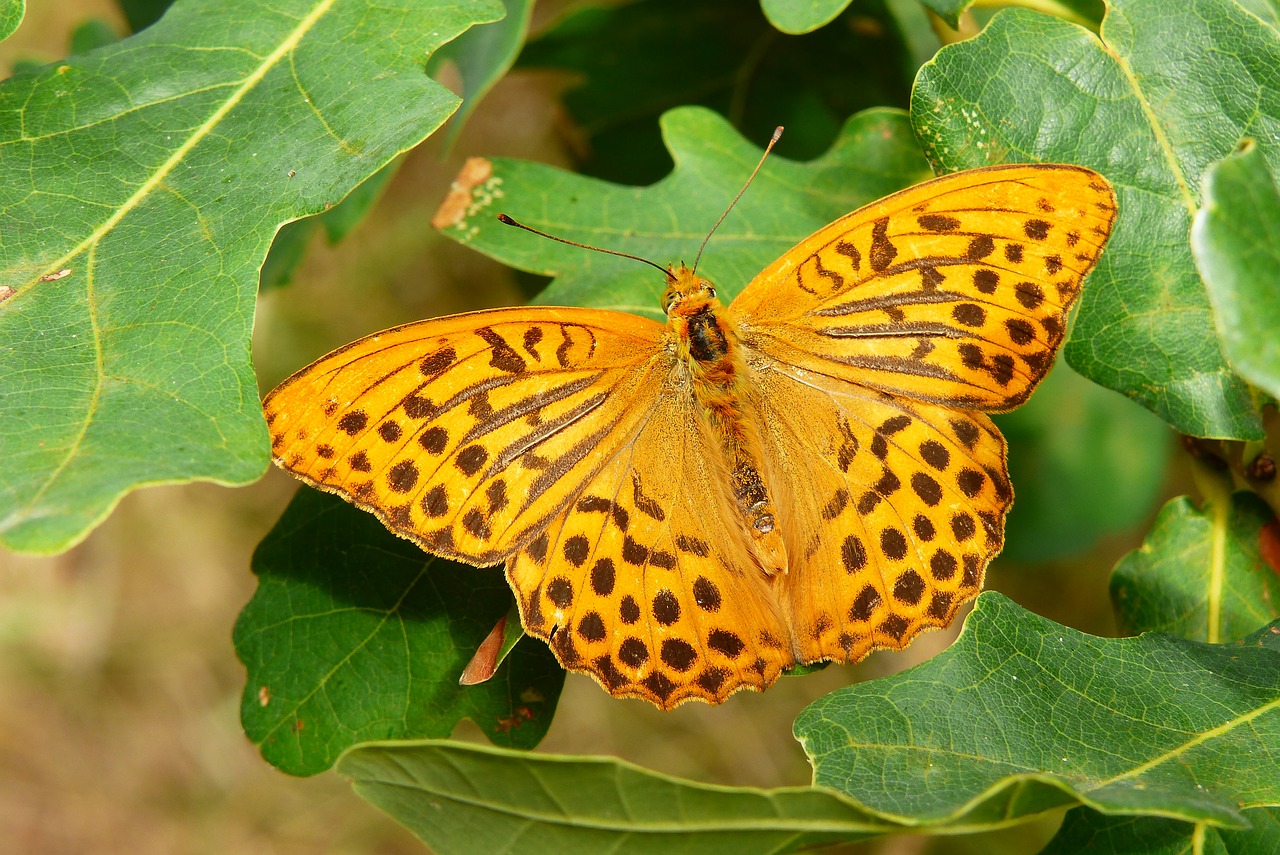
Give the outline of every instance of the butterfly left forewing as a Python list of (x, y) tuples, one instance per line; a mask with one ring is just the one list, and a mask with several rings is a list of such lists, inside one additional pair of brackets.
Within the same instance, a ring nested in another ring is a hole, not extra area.
[(860, 385), (931, 402), (990, 411), (1008, 410), (1022, 402), (1049, 368), (1066, 331), (1067, 314), (1109, 236), (1116, 215), (1115, 196), (1103, 177), (1082, 167), (1032, 164), (983, 168), (934, 179), (864, 207), (819, 230), (756, 277), (730, 307), (748, 345), (774, 359)]
[(606, 455), (634, 435), (641, 414), (660, 388), (659, 377), (670, 371), (670, 358), (659, 347), (663, 326), (636, 316), (580, 309), (526, 308), (482, 312), (418, 322), (375, 334), (327, 355), (283, 382), (263, 401), (277, 464), (323, 490), (334, 492), (377, 514), (389, 528), (436, 554), (484, 565), (501, 561), (558, 516)]

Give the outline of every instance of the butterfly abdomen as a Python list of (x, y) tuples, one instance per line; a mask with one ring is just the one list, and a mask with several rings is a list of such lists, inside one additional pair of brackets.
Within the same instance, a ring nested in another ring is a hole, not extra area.
[(689, 377), (694, 398), (703, 408), (714, 444), (720, 448), (729, 487), (762, 569), (771, 575), (785, 571), (787, 559), (780, 532), (776, 530), (775, 504), (761, 470), (761, 446), (753, 415), (744, 410), (746, 376), (742, 348), (711, 285), (683, 267), (672, 276), (667, 293), (667, 310), (679, 357)]

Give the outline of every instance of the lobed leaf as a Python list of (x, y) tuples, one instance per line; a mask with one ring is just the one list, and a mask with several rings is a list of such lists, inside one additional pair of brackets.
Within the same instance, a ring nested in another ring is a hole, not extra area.
[[(444, 234), (517, 268), (557, 277), (536, 301), (543, 304), (602, 307), (663, 318), (658, 302), (664, 277), (636, 262), (566, 246), (501, 225), (495, 215), (504, 211), (523, 223), (569, 239), (628, 252), (663, 264), (682, 259), (692, 263), (700, 243), (756, 164), (761, 150), (736, 134), (724, 119), (704, 108), (682, 108), (663, 115), (662, 132), (677, 166), (665, 179), (647, 188), (618, 186), (536, 163), (494, 159), (490, 176), (474, 186), (457, 219), (443, 229)], [(768, 263), (819, 227), (853, 209), (929, 176), (903, 113), (891, 110), (870, 110), (851, 118), (828, 153), (806, 164), (770, 156), (753, 183), (707, 246), (700, 268), (730, 300)]]
[(268, 444), (248, 354), (259, 266), (279, 225), (325, 208), (443, 123), (459, 100), (422, 71), (427, 55), (468, 27), (501, 14), (497, 0), (397, 0), (290, 0), (274, 4), (185, 0), (139, 35), (0, 84), (0, 279), (9, 297), (0, 303), (0, 460), (0, 542), (17, 551), (47, 553), (75, 544), (135, 486), (203, 479), (237, 485), (261, 476)]
[(1203, 205), (1195, 216), (1191, 234), (1192, 251), (1214, 311), (1217, 332), (1228, 361), (1241, 376), (1275, 398), (1280, 398), (1280, 283), (1280, 193), (1260, 147), (1252, 141), (1208, 168), (1203, 178)]
[[(772, 25), (787, 33), (806, 33), (829, 23), (850, 5), (851, 0), (808, 0), (802, 3), (795, 0), (761, 0), (762, 9)], [(1056, 8), (1057, 12), (1064, 17), (1078, 17), (1081, 22), (1101, 18), (1100, 0), (1061, 0), (1061, 2), (1041, 4), (1045, 8)], [(919, 0), (920, 4), (933, 12), (952, 28), (958, 27), (961, 16), (976, 0)]]
[(976, 38), (944, 49), (920, 71), (912, 101), (912, 118), (932, 161), (947, 171), (1015, 160), (1062, 161), (1094, 167), (1117, 187), (1121, 217), (1103, 258), (1083, 292), (1075, 328), (1065, 350), (1069, 363), (1086, 377), (1134, 398), (1183, 432), (1201, 436), (1254, 439), (1262, 436), (1260, 417), (1245, 385), (1223, 358), (1205, 291), (1193, 263), (1187, 238), (1205, 168), (1232, 150), (1241, 136), (1256, 136), (1264, 159), (1280, 163), (1280, 34), (1230, 0), (1193, 0), (1171, 6), (1154, 0), (1113, 0), (1099, 37), (1077, 26), (1023, 10), (1004, 10)]
[(498, 619), (510, 610), (513, 600), (500, 568), (479, 569), (424, 555), (416, 546), (389, 533), (376, 518), (329, 494), (301, 488), (283, 516), (259, 546), (252, 564), (260, 586), (237, 620), (234, 638), (237, 654), (249, 669), (240, 712), (246, 734), (270, 763), (291, 774), (308, 775), (328, 769), (340, 752), (356, 742), (377, 739), (449, 736), (462, 718), (472, 719), (494, 743), (526, 749), (539, 743), (550, 724), (565, 676), (546, 645), (535, 639), (521, 640), (487, 683), (460, 687), (461, 672)]
[[(809, 705), (793, 727), (815, 767), (815, 784), (835, 789), (880, 812), (934, 823), (1008, 820), (1075, 803), (1109, 814), (1162, 816), (1232, 828), (1246, 827), (1243, 809), (1280, 805), (1280, 758), (1273, 749), (1280, 741), (1280, 651), (1275, 644), (1210, 645), (1152, 633), (1128, 640), (1090, 637), (1025, 611), (997, 593), (981, 594), (958, 640), (945, 652), (901, 674), (841, 689)], [(1270, 628), (1280, 638), (1280, 623)]]
[(782, 852), (835, 840), (855, 840), (890, 831), (995, 828), (1062, 805), (1083, 804), (1119, 817), (1117, 827), (1137, 817), (1177, 817), (1211, 824), (1222, 839), (1244, 839), (1248, 820), (1266, 821), (1280, 791), (1275, 759), (1266, 753), (1280, 725), (1280, 624), (1243, 645), (1214, 646), (1154, 635), (1125, 640), (1093, 639), (1028, 613), (998, 595), (982, 594), (960, 639), (948, 652), (903, 674), (850, 687), (812, 704), (796, 721), (796, 732), (815, 763), (815, 786), (772, 790), (716, 787), (659, 775), (613, 759), (535, 755), (436, 741), (359, 745), (346, 752), (336, 765), (361, 795), (395, 816), (438, 852), (546, 852)]
[(259, 272), (259, 290), (265, 290), (289, 284), (314, 236), (322, 230), (329, 245), (337, 244), (366, 216), (379, 199), (399, 167), (401, 159), (396, 158), (357, 186), (339, 203), (318, 214), (287, 223), (278, 230)]

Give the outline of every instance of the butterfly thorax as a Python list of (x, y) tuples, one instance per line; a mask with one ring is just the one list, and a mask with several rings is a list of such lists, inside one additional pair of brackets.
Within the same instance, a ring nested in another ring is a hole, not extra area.
[(740, 377), (739, 350), (736, 338), (724, 319), (722, 306), (711, 283), (682, 265), (668, 269), (668, 285), (663, 297), (663, 306), (676, 342), (679, 359), (691, 372), (699, 399), (705, 405), (717, 410), (724, 410), (726, 416), (734, 404), (731, 400)]
[(787, 569), (786, 551), (776, 524), (776, 508), (760, 466), (763, 457), (755, 414), (745, 411), (745, 368), (740, 344), (711, 283), (682, 265), (668, 269), (668, 285), (662, 300), (681, 365), (688, 373), (693, 394), (707, 416), (707, 425), (724, 454), (730, 484), (746, 530), (752, 540), (763, 569), (772, 574)]

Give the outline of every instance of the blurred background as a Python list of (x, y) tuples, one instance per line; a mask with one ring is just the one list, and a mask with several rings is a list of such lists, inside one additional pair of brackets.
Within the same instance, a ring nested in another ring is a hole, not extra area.
[[(249, 558), (298, 485), (273, 468), (259, 483), (236, 491), (207, 484), (147, 489), (131, 494), (84, 543), (59, 557), (29, 558), (0, 553), (0, 853), (391, 853), (424, 851), (414, 838), (355, 796), (336, 775), (290, 778), (264, 763), (240, 730), (238, 709), (245, 675), (230, 645), (233, 622), (254, 591)], [(369, 216), (337, 247), (315, 235), (289, 286), (265, 291), (260, 303), (253, 350), (263, 390), (324, 352), (369, 332), (413, 319), (522, 302), (537, 284), (436, 234), (429, 221), (466, 156), (518, 156), (572, 168), (591, 152), (559, 100), (571, 80), (562, 73), (516, 69), (481, 104), (450, 151), (443, 152), (438, 134), (408, 156)], [(806, 703), (850, 682), (893, 673), (943, 650), (959, 628), (953, 629), (924, 636), (902, 654), (878, 653), (862, 664), (784, 680), (762, 696), (743, 692), (718, 709), (694, 704), (663, 714), (638, 701), (614, 701), (587, 678), (570, 674), (553, 727), (539, 751), (618, 755), (657, 770), (706, 782), (758, 786), (808, 784), (810, 770), (789, 723)], [(1072, 512), (1092, 492), (1121, 490), (1133, 511), (1124, 529), (1042, 551), (1060, 556), (1037, 561), (998, 559), (987, 583), (1033, 611), (1089, 633), (1115, 634), (1106, 590), (1110, 568), (1123, 553), (1137, 546), (1163, 498), (1190, 491), (1185, 455), (1173, 454), (1174, 435), (1148, 427), (1157, 461), (1110, 473), (1106, 484), (1083, 484), (1056, 503), (1052, 491), (1031, 491), (1023, 524)], [(90, 20), (102, 31), (124, 36), (129, 27), (110, 0), (30, 1), (25, 23), (0, 49), (0, 73), (21, 60), (52, 61), (66, 54), (71, 33)], [(1053, 834), (1056, 816), (993, 835), (948, 838), (900, 837), (839, 850), (882, 853), (1033, 853)], [(1077, 395), (1080, 379), (1068, 376), (1054, 391), (1053, 418), (1086, 420)], [(542, 3), (535, 12), (534, 31), (545, 29), (566, 3)], [(1033, 414), (1003, 424), (1013, 441), (1035, 421)], [(875, 37), (880, 18), (848, 22)], [(1076, 455), (1100, 454), (1094, 443), (1067, 450)], [(905, 107), (905, 94), (885, 85), (893, 104)], [(482, 739), (464, 724), (458, 738)], [(1121, 410), (1134, 405), (1104, 392)], [(1015, 458), (1014, 487), (1023, 492)]]

